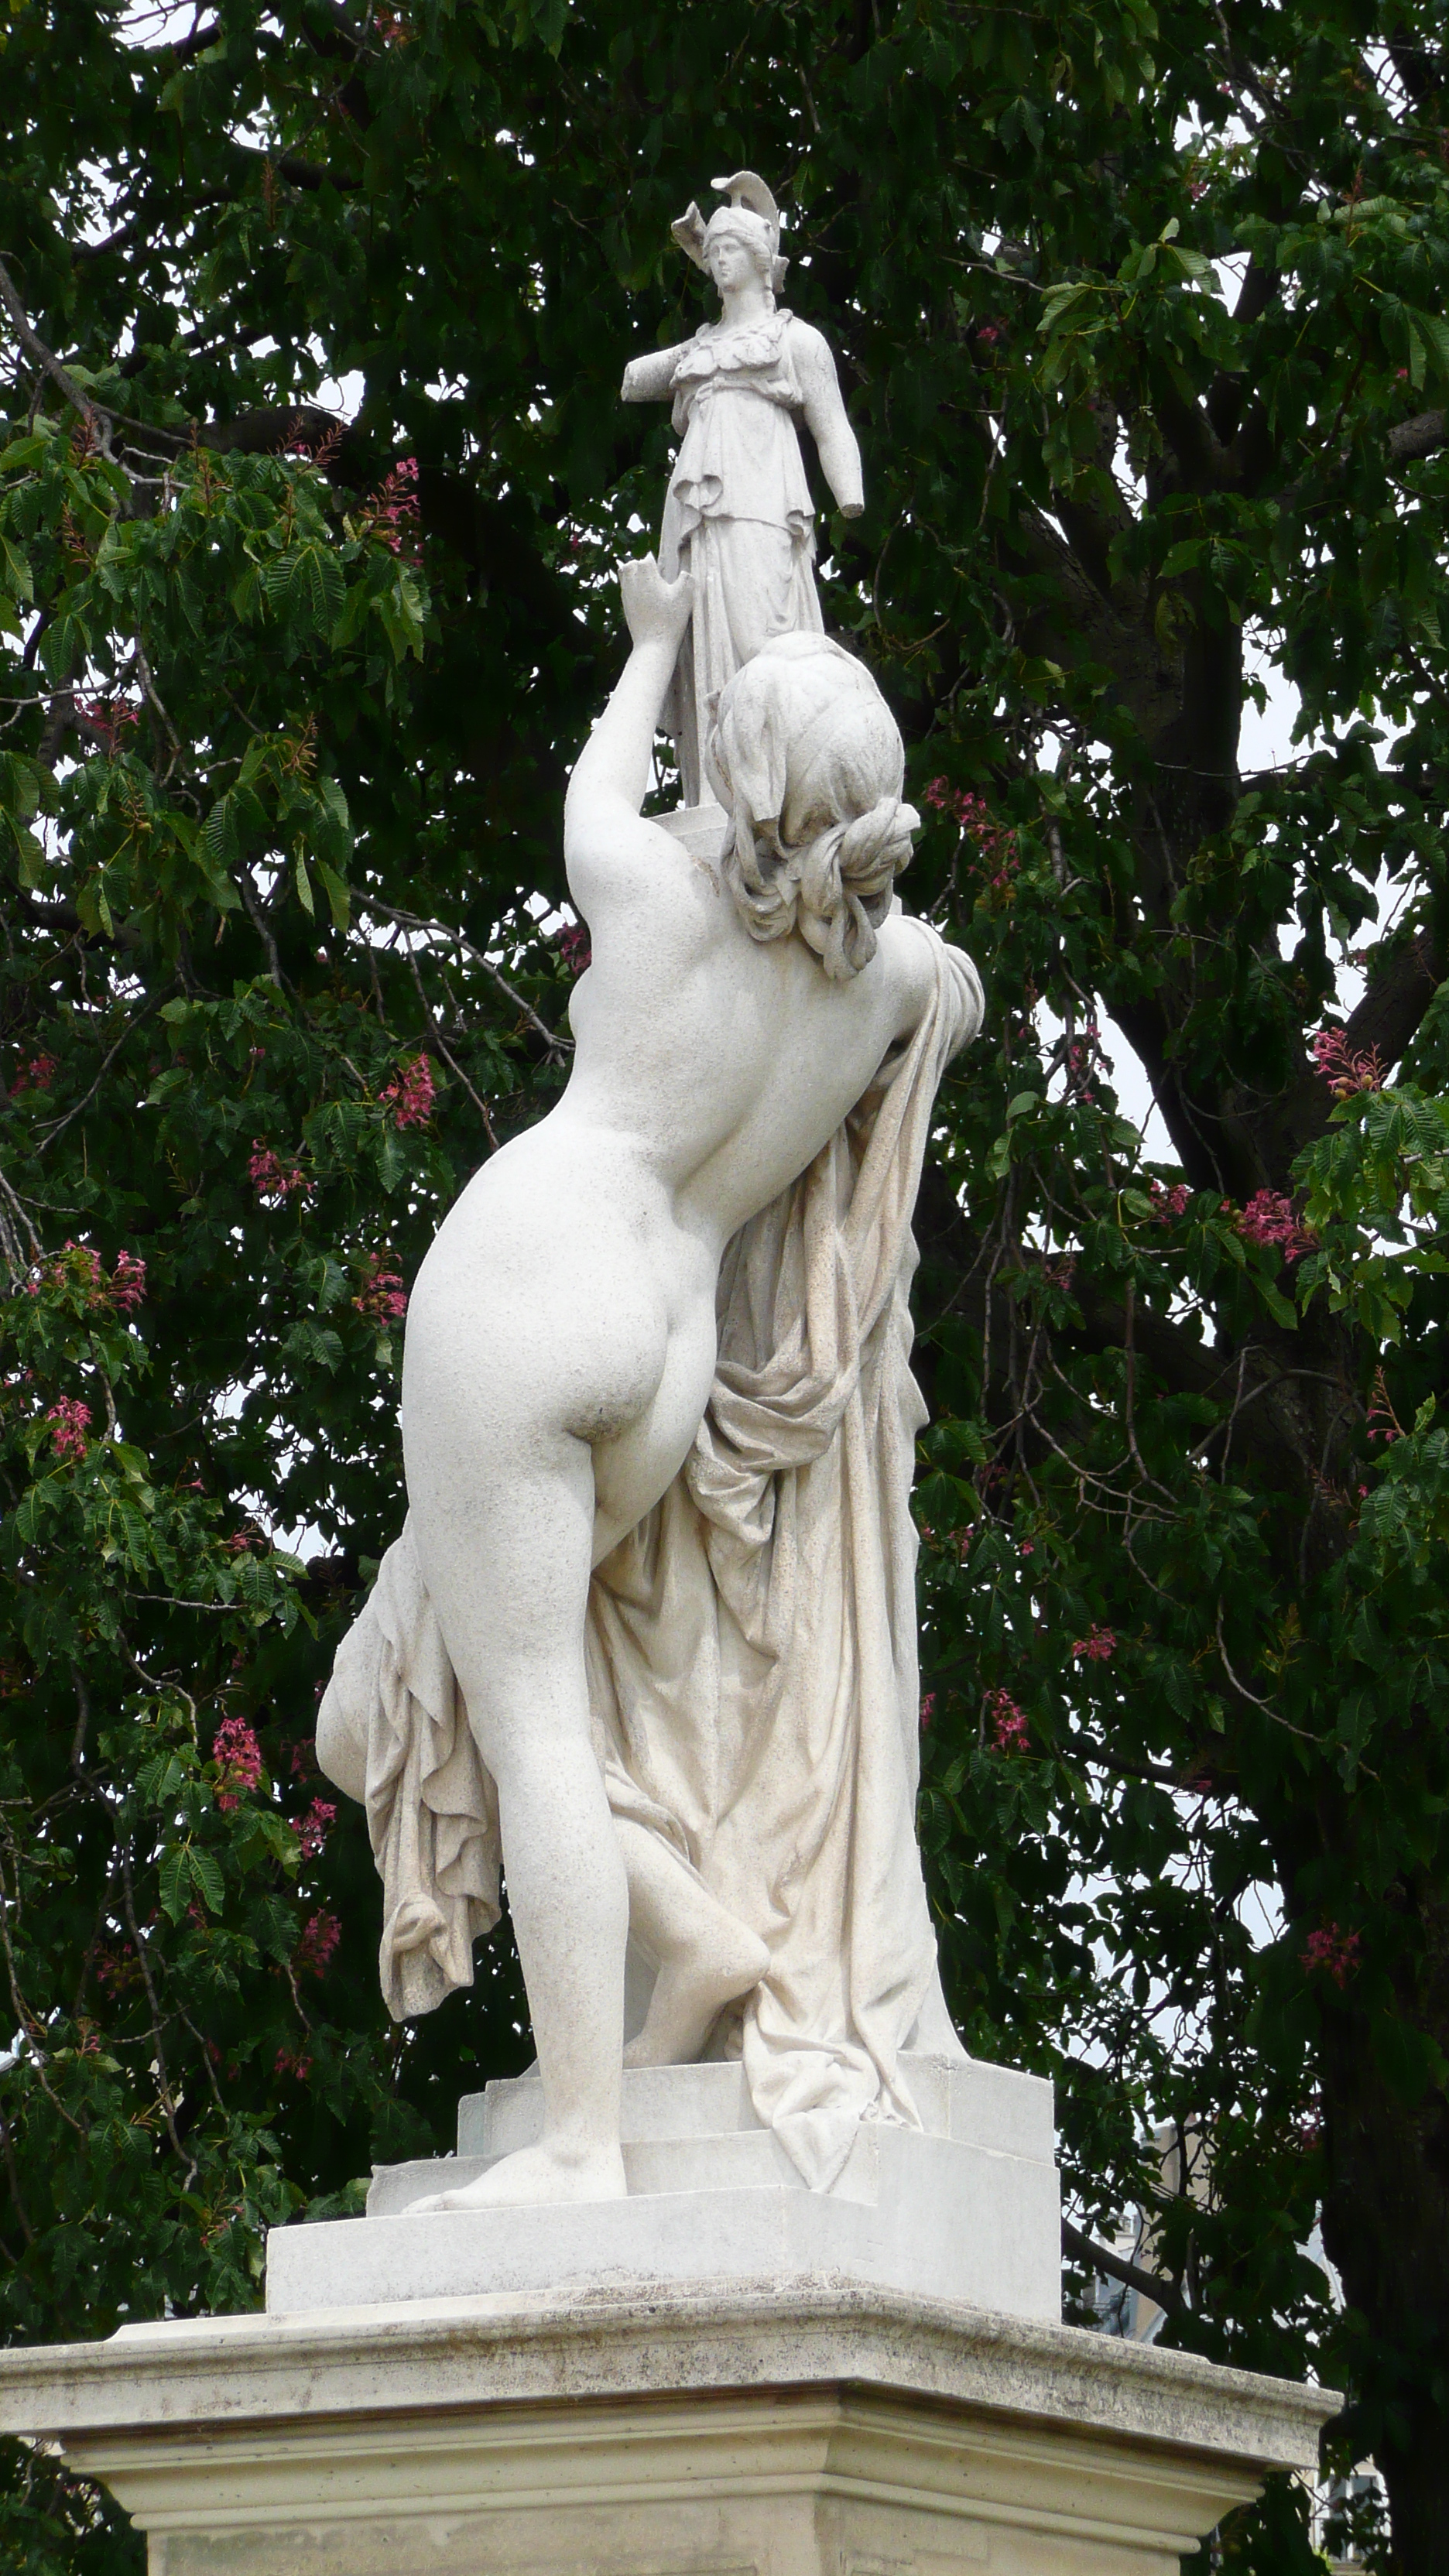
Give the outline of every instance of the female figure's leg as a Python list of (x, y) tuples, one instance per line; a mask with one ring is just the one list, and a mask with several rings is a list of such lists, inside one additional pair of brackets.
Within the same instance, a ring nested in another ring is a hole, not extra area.
[(622, 2196), (626, 2188), (618, 2141), (627, 1901), (623, 1863), (590, 1735), (582, 1640), (592, 1550), (593, 1472), (588, 1446), (559, 1432), (527, 1458), (496, 1450), (441, 1459), (430, 1441), (425, 1464), (409, 1458), (410, 1497), (420, 1560), (483, 1760), (497, 1787), (505, 1875), (544, 2091), (546, 2132), (539, 2145), (508, 2157), (473, 2187), (441, 2196), (440, 2206)]
[(644, 2026), (623, 2053), (626, 2066), (648, 2066), (695, 2063), (723, 2007), (751, 1990), (769, 1971), (767, 1945), (725, 1909), (681, 1859), (643, 1825), (628, 1817), (615, 1819), (628, 1876), (631, 1930), (658, 1970)]
[(492, 1186), (467, 1194), (440, 1234), (413, 1292), (405, 1362), (403, 1424), (409, 1500), (418, 1556), (483, 1761), (497, 1786), (504, 1867), (546, 2103), (543, 2142), (508, 2159), (447, 2205), (624, 2194), (619, 2122), (627, 1900), (624, 1866), (591, 1737), (583, 1639), (596, 1532), (595, 1464), (589, 1439), (647, 1411), (664, 1367), (667, 1323), (631, 1240), (606, 1221), (561, 1226), (548, 1188), (530, 1177), (524, 1193), (495, 1165)]
[(485, 1467), (440, 1482), (409, 1472), (418, 1552), (484, 1763), (496, 1783), (509, 1903), (530, 2009), (547, 2116), (542, 2142), (503, 2160), (475, 2185), (440, 2197), (440, 2206), (622, 2196), (626, 2188), (618, 2142), (627, 1900), (623, 1861), (591, 1740), (582, 1643), (593, 1530), (593, 1464), (586, 1444), (563, 1432), (554, 1436), (552, 1459), (490, 1456)]

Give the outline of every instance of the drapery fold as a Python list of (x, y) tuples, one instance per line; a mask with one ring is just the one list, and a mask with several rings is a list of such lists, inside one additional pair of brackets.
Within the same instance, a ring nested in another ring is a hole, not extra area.
[(409, 1522), (383, 1559), (375, 1589), (339, 1649), (318, 1717), (319, 1741), (340, 1730), (354, 1749), (362, 1776), (371, 1844), (384, 1891), (379, 1977), (388, 2010), (398, 2020), (434, 2009), (452, 1990), (473, 1982), (473, 1943), (498, 1922), (501, 1860), (496, 1790), (480, 1759), (433, 1605), (426, 1591)]

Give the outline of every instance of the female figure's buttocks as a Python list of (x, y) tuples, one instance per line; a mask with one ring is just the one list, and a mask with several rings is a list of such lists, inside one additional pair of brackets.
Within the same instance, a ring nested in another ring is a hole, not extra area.
[(683, 1463), (703, 1413), (716, 1360), (715, 1291), (720, 1249), (713, 1234), (681, 1225), (671, 1197), (635, 1141), (557, 1113), (485, 1164), (452, 1210), (422, 1266), (410, 1302), (403, 1388), (403, 1432), (410, 1493), (442, 1496), (449, 1515), (466, 1490), (474, 1511), (480, 1462), (492, 1473), (507, 1459), (550, 1473), (572, 1449), (588, 1453), (594, 1486), (590, 1560), (595, 1563), (650, 1509)]

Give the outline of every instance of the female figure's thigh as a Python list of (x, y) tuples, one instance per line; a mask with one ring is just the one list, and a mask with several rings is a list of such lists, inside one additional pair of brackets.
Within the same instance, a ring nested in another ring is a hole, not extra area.
[(668, 1315), (641, 1249), (624, 1228), (581, 1230), (561, 1218), (545, 1234), (480, 1197), (462, 1225), (449, 1221), (425, 1263), (410, 1301), (403, 1382), (403, 1444), (409, 1500), (422, 1568), (482, 1747), (515, 1709), (531, 1708), (534, 1729), (586, 1726), (581, 1636), (596, 1533), (593, 1447), (646, 1415), (666, 1370)]

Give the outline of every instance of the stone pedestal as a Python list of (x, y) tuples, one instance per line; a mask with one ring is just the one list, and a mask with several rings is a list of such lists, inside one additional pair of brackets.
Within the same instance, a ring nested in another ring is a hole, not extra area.
[(1002, 2576), (1178, 2576), (1178, 2559), (1274, 2467), (1309, 2470), (1336, 2398), (1060, 2326), (1004, 2319), (940, 2301), (802, 2279), (757, 2292), (704, 2285), (533, 2298), (488, 2297), (130, 2327), (105, 2344), (0, 2354), (0, 2428), (51, 2439), (78, 2471), (101, 2478), (149, 2534), (151, 2576), (934, 2576), (990, 2568)]
[(537, 2076), (496, 2083), (460, 2104), (457, 2157), (378, 2170), (364, 2219), (274, 2230), (268, 2245), (267, 2305), (274, 2314), (490, 2292), (517, 2294), (708, 2281), (768, 2286), (785, 2277), (831, 2277), (1050, 2322), (1060, 2317), (1060, 2228), (1051, 2085), (984, 2062), (953, 2065), (905, 2054), (900, 2064), (923, 2124), (921, 2129), (865, 2122), (832, 2191), (810, 2192), (777, 2137), (755, 2117), (741, 2066), (725, 2063), (625, 2072), (622, 2127), (629, 2198), (615, 2203), (407, 2215), (410, 2203), (475, 2178), (492, 2162), (541, 2135), (544, 2103)]
[(496, 2084), (461, 2105), (457, 2157), (378, 2171), (365, 2219), (282, 2228), (270, 2237), (266, 2315), (128, 2327), (106, 2344), (0, 2354), (0, 2428), (54, 2441), (77, 2470), (102, 2479), (150, 2535), (152, 2576), (931, 2576), (991, 2567), (1001, 2576), (1177, 2576), (1179, 2558), (1274, 2467), (1310, 2471), (1336, 2398), (1060, 2326), (1058, 2195), (1050, 2086), (996, 2067), (904, 2061), (922, 2129), (865, 2123), (833, 2192), (811, 2193), (753, 2112), (738, 2064), (628, 2072), (622, 2113), (630, 2196), (619, 2203), (409, 2214), (417, 2199), (469, 2177), (538, 2134), (543, 2102), (536, 2078)]

